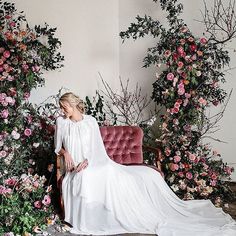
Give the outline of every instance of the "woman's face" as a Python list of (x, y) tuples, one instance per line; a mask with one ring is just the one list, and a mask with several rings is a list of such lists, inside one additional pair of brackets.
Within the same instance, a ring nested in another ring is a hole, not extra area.
[(67, 118), (71, 117), (74, 111), (74, 107), (68, 102), (64, 101), (60, 103), (60, 108), (63, 113)]

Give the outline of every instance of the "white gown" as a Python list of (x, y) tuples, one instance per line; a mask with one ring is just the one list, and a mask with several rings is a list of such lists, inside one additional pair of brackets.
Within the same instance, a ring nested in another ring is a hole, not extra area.
[(83, 115), (83, 120), (75, 122), (68, 118), (58, 117), (56, 122), (55, 143), (55, 153), (58, 153), (62, 146), (70, 153), (76, 165), (85, 159), (88, 159), (88, 167), (79, 172), (67, 172), (62, 183), (62, 192), (65, 209), (65, 221), (70, 223), (73, 227), (71, 233), (87, 235), (108, 235), (126, 233), (133, 233), (156, 234), (162, 236), (236, 236), (236, 222), (220, 208), (216, 208), (209, 200), (194, 200), (184, 201), (178, 198), (169, 187), (159, 173), (151, 168), (143, 166), (125, 166), (112, 161), (107, 154), (100, 133), (96, 119), (89, 115)]

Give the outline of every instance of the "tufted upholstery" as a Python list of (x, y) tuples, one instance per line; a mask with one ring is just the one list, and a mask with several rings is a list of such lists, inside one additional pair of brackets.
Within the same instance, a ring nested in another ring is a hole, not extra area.
[(105, 148), (109, 157), (116, 162), (122, 164), (129, 164), (133, 163), (134, 164), (143, 163), (142, 143), (143, 133), (142, 129), (140, 127), (132, 126), (104, 126), (100, 128), (101, 135), (105, 146)]

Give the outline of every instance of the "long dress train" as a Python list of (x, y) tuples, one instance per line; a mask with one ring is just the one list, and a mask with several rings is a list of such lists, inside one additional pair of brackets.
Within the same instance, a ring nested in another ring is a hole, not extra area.
[(58, 117), (57, 122), (55, 136), (55, 153), (58, 153), (62, 146), (70, 153), (76, 165), (84, 159), (88, 159), (88, 167), (78, 173), (74, 172), (67, 172), (62, 183), (62, 193), (65, 209), (65, 221), (73, 225), (71, 233), (88, 235), (91, 234), (96, 235), (130, 233), (135, 233), (156, 234), (162, 236), (236, 236), (236, 222), (220, 208), (216, 208), (209, 200), (194, 200), (184, 201), (178, 198), (166, 183), (160, 174), (151, 168), (143, 166), (125, 166), (112, 161), (107, 154), (100, 133), (96, 119), (88, 115), (83, 115), (83, 120), (75, 122), (68, 118)]

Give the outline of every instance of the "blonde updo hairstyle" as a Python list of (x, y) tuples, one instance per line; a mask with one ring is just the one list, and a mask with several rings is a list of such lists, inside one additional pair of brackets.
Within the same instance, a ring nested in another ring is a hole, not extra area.
[(83, 100), (79, 98), (80, 97), (71, 92), (68, 92), (64, 94), (59, 98), (59, 105), (62, 106), (63, 106), (62, 102), (67, 102), (71, 105), (75, 105), (78, 110), (82, 113), (85, 113), (85, 106)]

